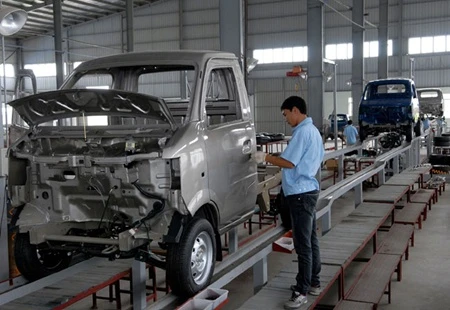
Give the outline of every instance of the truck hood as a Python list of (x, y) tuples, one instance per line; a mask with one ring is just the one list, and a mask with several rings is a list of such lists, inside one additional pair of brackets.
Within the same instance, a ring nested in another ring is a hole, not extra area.
[(66, 90), (59, 90), (47, 92), (29, 96), (12, 101), (9, 103), (19, 114), (28, 125), (33, 126), (53, 120), (94, 115), (100, 115), (134, 117), (132, 116), (154, 119), (170, 124), (173, 130), (177, 127), (173, 118), (163, 99), (157, 97), (130, 92), (117, 90), (85, 89), (70, 89)]

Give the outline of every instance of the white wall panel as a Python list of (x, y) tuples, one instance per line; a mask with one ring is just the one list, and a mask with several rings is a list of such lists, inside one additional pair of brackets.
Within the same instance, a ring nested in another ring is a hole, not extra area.
[[(344, 91), (346, 92), (341, 92), (337, 93), (336, 98), (337, 113), (345, 114), (349, 114), (349, 98), (351, 98), (351, 92), (349, 91)], [(325, 92), (324, 94), (323, 117), (327, 119), (329, 115), (333, 113), (334, 107), (334, 105), (333, 92)], [(356, 100), (359, 102), (360, 97)]]
[(208, 38), (204, 39), (199, 39), (197, 40), (193, 39), (189, 40), (185, 40), (183, 43), (183, 49), (205, 50), (220, 50), (220, 42), (219, 38)]
[(177, 27), (169, 27), (171, 28), (148, 29), (135, 30), (134, 36), (135, 44), (143, 43), (147, 43), (167, 41), (173, 41), (179, 39), (179, 32)]
[(219, 31), (219, 24), (209, 24), (208, 27), (202, 26), (204, 25), (188, 26), (184, 26), (183, 29), (184, 35), (183, 39), (186, 40), (196, 39), (209, 38), (220, 38), (218, 37)]
[(179, 44), (178, 40), (176, 41), (168, 41), (151, 43), (149, 42), (135, 45), (135, 50), (136, 52), (141, 51), (162, 50), (178, 50), (179, 48)]
[(263, 20), (266, 18), (270, 18), (288, 16), (297, 16), (300, 20), (306, 13), (306, 1), (290, 0), (292, 1), (249, 1), (248, 8), (248, 16), (250, 20)]
[(170, 27), (178, 27), (179, 23), (179, 15), (178, 11), (166, 13), (156, 14), (154, 12), (148, 13), (144, 11), (139, 13), (139, 15), (136, 14), (134, 18), (134, 29), (153, 28), (151, 29)]
[(206, 9), (217, 9), (219, 6), (219, 0), (190, 0), (188, 1), (184, 0), (180, 0), (184, 2), (183, 3), (184, 9), (187, 11), (198, 11)]
[(107, 33), (120, 32), (122, 28), (121, 25), (123, 19), (122, 15), (115, 15), (110, 17), (100, 19), (94, 22), (90, 22), (70, 28), (71, 34), (72, 35), (97, 34), (103, 34)]
[(306, 29), (307, 21), (306, 23), (306, 18), (300, 18), (297, 16), (287, 16), (285, 17), (280, 17), (263, 20), (253, 20), (249, 21), (249, 29), (252, 29), (252, 34), (280, 33), (287, 32), (291, 32), (298, 31), (298, 29)]
[(214, 24), (219, 23), (219, 12), (218, 7), (214, 7), (216, 8), (208, 9), (203, 9), (195, 11), (183, 11), (183, 26), (195, 25), (204, 24)]
[[(143, 9), (139, 9), (138, 12), (135, 12), (135, 15), (145, 14), (149, 11), (153, 14), (157, 15), (161, 14), (163, 15), (167, 13), (169, 13), (178, 12), (179, 4), (178, 0), (171, 0), (167, 1), (160, 1)], [(193, 0), (189, 0), (190, 3)], [(180, 0), (183, 1), (185, 0)]]
[(182, 49), (195, 49), (218, 50), (220, 49), (220, 40), (219, 35), (220, 31), (219, 26), (219, 0), (209, 1), (196, 0), (192, 1), (183, 1), (183, 10), (182, 19), (183, 23), (182, 34)]
[(263, 1), (249, 1), (248, 10), (248, 36), (247, 40), (248, 48), (252, 50), (255, 49), (294, 46), (301, 46), (306, 45), (306, 2), (300, 1), (275, 1), (271, 2)]
[(287, 47), (300, 46), (304, 46), (307, 44), (306, 39), (306, 31), (294, 31), (290, 32), (274, 33), (267, 34), (263, 34), (253, 35), (248, 38), (248, 45), (252, 47), (250, 50), (268, 48)]

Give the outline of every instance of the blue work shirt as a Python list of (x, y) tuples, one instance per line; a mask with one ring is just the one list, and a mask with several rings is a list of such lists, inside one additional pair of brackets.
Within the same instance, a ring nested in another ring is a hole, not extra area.
[(283, 191), (285, 196), (304, 193), (319, 189), (319, 183), (315, 176), (322, 163), (324, 154), (324, 148), (322, 138), (317, 128), (314, 126), (311, 117), (307, 118), (295, 127), (294, 126), (292, 136), (287, 147), (280, 156), (291, 163), (296, 167), (290, 168), (282, 168), (282, 185)]
[(354, 145), (357, 141), (358, 132), (356, 128), (352, 125), (347, 125), (344, 130), (343, 133), (347, 140), (348, 141), (346, 141), (348, 145)]
[(424, 119), (423, 122), (423, 130), (427, 130), (430, 126), (429, 120), (428, 119)]

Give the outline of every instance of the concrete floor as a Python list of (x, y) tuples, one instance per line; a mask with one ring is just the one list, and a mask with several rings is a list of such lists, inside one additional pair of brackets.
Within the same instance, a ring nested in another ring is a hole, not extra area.
[[(422, 230), (416, 229), (415, 238), (415, 246), (410, 248), (410, 255), (409, 260), (403, 262), (403, 278), (401, 282), (397, 282), (395, 274), (392, 283), (392, 303), (388, 304), (387, 295), (382, 298), (378, 308), (383, 310), (412, 309), (450, 309), (450, 217), (450, 188), (439, 197), (439, 202), (432, 206), (432, 210), (428, 214), (428, 218), (423, 224)], [(223, 310), (231, 310), (238, 309), (252, 294), (252, 273), (250, 269), (224, 288), (229, 290), (229, 302)], [(296, 254), (271, 253), (268, 258), (269, 274), (269, 281), (273, 276), (278, 274), (282, 266), (289, 264), (296, 258)], [(337, 223), (351, 212), (353, 199), (351, 191), (333, 205), (332, 226)], [(361, 263), (355, 263), (353, 267), (353, 277), (361, 268)], [(327, 296), (325, 303), (329, 300), (334, 301), (337, 296)]]

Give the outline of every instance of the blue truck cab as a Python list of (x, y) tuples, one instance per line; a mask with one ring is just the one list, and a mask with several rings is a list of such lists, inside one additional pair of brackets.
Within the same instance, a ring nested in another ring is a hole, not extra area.
[[(336, 115), (337, 121), (337, 126), (338, 136), (341, 137), (343, 133), (344, 128), (346, 127), (349, 119), (347, 114), (338, 114)], [(334, 139), (335, 134), (334, 129), (334, 114), (330, 114), (328, 118), (330, 124), (330, 128), (328, 136), (329, 138)]]
[(359, 107), (359, 114), (360, 138), (363, 142), (368, 135), (377, 135), (383, 132), (395, 132), (405, 135), (407, 143), (411, 141), (414, 133), (419, 137), (421, 133), (421, 125), (417, 92), (413, 80), (405, 78), (390, 78), (370, 81), (366, 86), (361, 99)]

